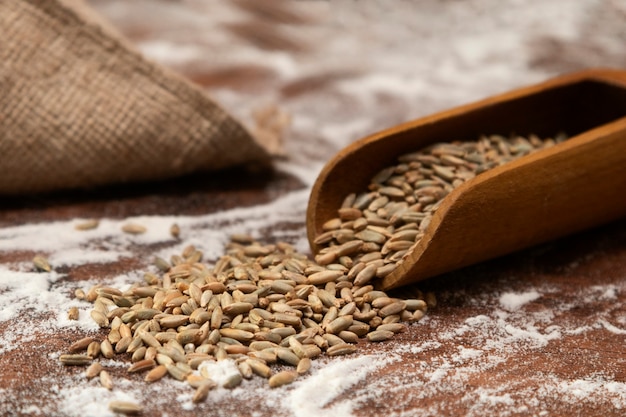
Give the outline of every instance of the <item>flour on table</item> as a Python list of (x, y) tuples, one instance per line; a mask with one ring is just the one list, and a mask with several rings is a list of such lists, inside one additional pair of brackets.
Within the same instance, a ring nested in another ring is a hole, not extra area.
[(500, 304), (507, 310), (512, 311), (518, 310), (525, 304), (535, 300), (539, 298), (541, 294), (534, 290), (523, 293), (514, 293), (508, 292), (501, 295), (499, 299)]
[[(279, 103), (292, 117), (291, 133), (297, 138), (316, 138), (285, 143), (290, 158), (276, 163), (277, 169), (300, 180), (304, 188), (282, 195), (269, 203), (198, 216), (139, 216), (123, 220), (102, 218), (96, 230), (76, 231), (73, 227), (83, 219), (0, 228), (0, 252), (25, 251), (46, 254), (53, 268), (112, 263), (135, 255), (133, 248), (160, 245), (155, 254), (166, 258), (193, 243), (210, 262), (223, 254), (223, 247), (232, 233), (250, 233), (259, 238), (262, 230), (274, 230), (273, 238), (290, 241), (302, 252), (308, 251), (304, 221), (310, 188), (324, 163), (338, 150), (361, 137), (398, 123), (549, 78), (555, 71), (533, 66), (530, 44), (543, 39), (568, 42), (578, 39), (578, 28), (601, 3), (595, 0), (576, 1), (576, 7), (564, 7), (564, 2), (475, 0), (460, 2), (422, 2), (428, 6), (416, 12), (411, 2), (395, 2), (392, 9), (382, 2), (360, 1), (358, 9), (349, 7), (356, 2), (296, 2), (327, 10), (328, 24), (297, 26), (298, 35), (316, 41), (308, 55), (290, 56), (281, 51), (262, 50), (219, 31), (219, 27), (250, 19), (234, 11), (230, 2), (129, 2), (116, 0), (96, 3), (116, 24), (150, 28), (152, 18), (166, 27), (158, 35), (172, 39), (141, 38), (136, 46), (154, 60), (175, 67), (214, 68), (216, 55), (222, 68), (262, 64), (278, 81), (268, 83), (268, 89), (251, 93), (215, 86), (210, 93), (223, 107), (245, 122), (250, 120), (252, 109), (269, 101), (283, 100)], [(534, 354), (572, 336), (591, 337), (601, 331), (622, 338), (626, 331), (624, 296), (626, 283), (622, 282), (594, 286), (592, 293), (579, 293), (571, 300), (546, 299), (553, 289), (519, 282), (513, 291), (470, 297), (462, 301), (477, 308), (474, 314), (445, 321), (436, 310), (410, 328), (418, 342), (409, 344), (394, 341), (369, 347), (367, 353), (331, 360), (316, 360), (310, 373), (289, 386), (269, 391), (266, 382), (256, 377), (233, 390), (219, 388), (210, 392), (208, 401), (226, 406), (243, 401), (282, 416), (311, 417), (326, 414), (344, 417), (356, 416), (370, 404), (384, 404), (386, 417), (447, 415), (445, 402), (427, 400), (462, 395), (469, 416), (532, 414), (547, 416), (546, 405), (563, 399), (577, 405), (580, 401), (626, 409), (626, 386), (609, 375), (585, 375), (570, 381), (550, 373), (540, 374), (542, 390), (528, 389), (497, 380), (474, 383), (484, 372), (506, 370), (508, 357)], [(124, 289), (141, 279), (142, 272), (152, 268), (152, 257), (137, 260), (142, 266), (123, 275), (90, 277), (88, 282), (67, 282), (63, 273), (35, 273), (29, 259), (0, 267), (0, 354), (12, 353), (38, 335), (51, 336), (70, 331), (85, 335), (98, 329), (88, 315), (91, 305), (73, 298), (75, 287), (87, 288), (97, 283)], [(106, 406), (110, 400), (149, 400), (157, 407), (173, 399), (185, 410), (194, 410), (189, 386), (169, 379), (138, 387), (121, 378), (111, 393), (77, 373), (76, 377), (64, 379), (51, 375), (35, 381), (40, 386), (55, 386), (53, 396), (20, 408), (21, 413), (45, 416), (113, 416)], [(284, 98), (278, 89), (305, 80), (308, 75), (349, 74), (318, 91)], [(619, 51), (622, 26), (599, 25), (585, 35), (592, 46), (609, 44)], [(15, 395), (11, 389), (0, 388), (0, 413), (11, 409)], [(132, 222), (147, 227), (145, 235), (122, 234), (122, 225)], [(575, 308), (584, 307), (593, 315), (583, 322), (568, 315)], [(180, 225), (182, 241), (173, 241), (168, 230), (173, 223)], [(236, 409), (212, 408), (214, 416), (232, 416)], [(79, 321), (67, 320), (67, 309), (79, 307)], [(280, 231), (280, 223), (297, 225), (289, 231)], [(45, 352), (41, 354), (54, 361), (60, 352)], [(352, 35), (366, 30), (369, 42)], [(389, 403), (386, 396), (410, 391)], [(610, 301), (610, 307), (598, 307), (598, 300)], [(106, 362), (109, 367), (122, 367), (122, 362)], [(212, 19), (224, 15), (226, 25)], [(384, 373), (392, 365), (396, 373)], [(23, 326), (7, 325), (18, 320)]]

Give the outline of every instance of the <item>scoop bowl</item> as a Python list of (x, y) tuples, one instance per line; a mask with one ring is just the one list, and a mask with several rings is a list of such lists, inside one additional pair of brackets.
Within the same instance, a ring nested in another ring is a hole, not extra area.
[(474, 140), (483, 134), (551, 136), (564, 131), (570, 139), (551, 147), (538, 151), (478, 175), (454, 190), (444, 198), (422, 237), (393, 272), (378, 282), (378, 286), (385, 290), (405, 285), (558, 238), (626, 216), (626, 72), (608, 69), (594, 69), (561, 76), (533, 86), (522, 88), (402, 124), (356, 141), (342, 150), (325, 165), (313, 186), (307, 210), (307, 235), (313, 254), (322, 249), (314, 242), (326, 221), (337, 216), (337, 211), (348, 194), (366, 190), (371, 178), (382, 168), (395, 164), (398, 155), (415, 151), (437, 142)]

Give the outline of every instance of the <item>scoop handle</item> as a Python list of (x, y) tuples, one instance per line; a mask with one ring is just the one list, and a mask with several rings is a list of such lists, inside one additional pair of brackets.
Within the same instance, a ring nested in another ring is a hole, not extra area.
[(584, 71), (575, 74), (580, 75), (588, 74), (588, 77), (594, 79), (603, 81), (614, 82), (621, 85), (626, 86), (626, 70), (610, 69), (592, 69), (590, 70)]

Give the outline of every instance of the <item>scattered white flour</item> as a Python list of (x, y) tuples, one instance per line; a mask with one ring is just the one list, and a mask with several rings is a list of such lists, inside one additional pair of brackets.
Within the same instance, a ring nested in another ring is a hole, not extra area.
[(119, 415), (109, 410), (108, 405), (110, 401), (122, 401), (142, 404), (142, 399), (144, 395), (144, 390), (138, 388), (137, 383), (124, 379), (116, 378), (114, 382), (115, 384), (115, 389), (110, 391), (102, 387), (93, 380), (87, 387), (84, 380), (77, 381), (59, 389), (58, 394), (62, 401), (60, 407), (60, 411), (65, 415), (69, 417), (78, 417), (91, 416), (106, 417)]
[(463, 362), (476, 359), (483, 355), (484, 353), (482, 350), (470, 348), (467, 348), (463, 346), (458, 346), (459, 354), (452, 359), (456, 362)]
[(613, 333), (618, 334), (626, 334), (626, 329), (619, 328), (605, 320), (599, 320), (599, 323), (607, 330)]
[[(71, 328), (87, 332), (96, 330), (98, 327), (89, 316), (89, 311), (93, 308), (90, 304), (70, 298), (70, 292), (57, 282), (62, 277), (55, 272), (47, 273), (12, 271), (0, 265), (0, 323), (19, 316), (41, 316), (38, 320), (34, 320), (30, 326), (13, 326), (4, 330), (0, 342), (0, 354), (18, 347), (19, 343), (31, 340), (36, 333), (46, 332), (53, 332), (58, 329)], [(74, 306), (79, 308), (79, 320), (72, 321), (67, 318), (67, 310)]]
[(236, 363), (232, 360), (223, 360), (221, 361), (208, 361), (204, 362), (199, 366), (198, 371), (209, 376), (218, 386), (222, 387), (229, 381), (230, 377), (239, 373)]
[(510, 311), (514, 311), (520, 309), (523, 305), (527, 303), (535, 300), (539, 298), (541, 294), (534, 290), (522, 293), (512, 293), (510, 292), (502, 294), (499, 299), (500, 304), (506, 309)]
[(579, 379), (571, 381), (560, 381), (556, 388), (560, 393), (572, 401), (588, 400), (597, 396), (608, 398), (615, 408), (621, 410), (626, 408), (626, 384), (622, 382), (609, 381), (596, 377), (591, 377), (588, 379)]
[(84, 380), (82, 384), (65, 387), (59, 390), (58, 394), (62, 400), (58, 408), (69, 417), (96, 416), (104, 417), (115, 416), (115, 413), (109, 410), (108, 403), (113, 400), (128, 401), (137, 401), (137, 399), (120, 390), (116, 390), (113, 394), (105, 388), (100, 386), (84, 386)]
[(352, 411), (359, 402), (351, 396), (346, 400), (334, 402), (340, 395), (349, 391), (354, 385), (363, 380), (369, 373), (398, 359), (392, 354), (386, 357), (382, 357), (367, 355), (354, 358), (345, 358), (337, 359), (329, 363), (324, 363), (321, 368), (316, 366), (317, 370), (310, 377), (303, 381), (295, 384), (296, 388), (290, 391), (282, 403), (292, 412), (295, 417), (309, 417), (327, 414), (336, 417), (353, 417)]
[(618, 296), (617, 289), (615, 286), (592, 286), (591, 290), (600, 294), (599, 297), (601, 299), (614, 299)]
[[(161, 243), (162, 247), (156, 254), (167, 258), (192, 243), (211, 261), (223, 254), (223, 247), (232, 233), (251, 233), (258, 237), (262, 230), (273, 230), (273, 238), (289, 240), (301, 251), (308, 251), (304, 222), (310, 189), (322, 165), (339, 149), (358, 138), (395, 124), (547, 78), (554, 73), (532, 65), (529, 44), (544, 39), (568, 42), (582, 36), (577, 28), (602, 1), (580, 0), (574, 8), (564, 2), (475, 0), (460, 2), (429, 1), (416, 11), (416, 2), (357, 2), (296, 2), (322, 10), (325, 23), (282, 27), (296, 38), (313, 40), (309, 54), (291, 56), (281, 51), (262, 50), (219, 28), (225, 26), (219, 17), (230, 23), (249, 19), (228, 2), (112, 1), (96, 2), (122, 28), (157, 26), (160, 39), (143, 38), (137, 46), (153, 59), (180, 68), (215, 68), (215, 56), (223, 67), (261, 64), (279, 81), (266, 83), (266, 90), (249, 92), (215, 86), (210, 93), (218, 102), (241, 119), (250, 123), (252, 110), (275, 100), (292, 115), (291, 136), (316, 138), (285, 142), (290, 158), (276, 163), (277, 169), (302, 181), (303, 188), (280, 196), (269, 203), (198, 216), (140, 216), (121, 220), (101, 219), (97, 229), (78, 232), (73, 226), (84, 219), (0, 228), (0, 251), (36, 251), (47, 255), (53, 267), (73, 267), (96, 263), (111, 263), (135, 255), (133, 248)], [(573, 403), (610, 404), (616, 409), (626, 409), (626, 384), (597, 374), (566, 381), (547, 372), (536, 376), (543, 389), (530, 391), (498, 376), (499, 369), (514, 355), (533, 355), (562, 338), (592, 336), (597, 331), (626, 335), (626, 318), (623, 313), (626, 282), (594, 285), (591, 293), (580, 292), (575, 299), (542, 304), (551, 289), (518, 282), (514, 292), (489, 293), (464, 300), (478, 310), (469, 317), (441, 317), (435, 310), (413, 327), (415, 343), (390, 343), (374, 346), (367, 355), (316, 361), (310, 373), (289, 386), (272, 390), (258, 377), (233, 390), (218, 388), (210, 393), (207, 402), (224, 406), (211, 408), (211, 416), (232, 416), (239, 401), (255, 405), (260, 416), (269, 409), (274, 415), (302, 417), (325, 415), (352, 417), (363, 407), (382, 403), (385, 417), (449, 415), (446, 399), (465, 392), (460, 402), (467, 407), (466, 416), (547, 415), (546, 405), (563, 398)], [(17, 318), (31, 323), (27, 326), (4, 326), (0, 339), (0, 354), (12, 351), (38, 334), (51, 336), (67, 330), (89, 333), (97, 328), (88, 315), (90, 304), (73, 299), (74, 288), (99, 283), (124, 288), (141, 279), (142, 270), (150, 269), (151, 258), (145, 258), (141, 269), (117, 276), (94, 276), (87, 282), (69, 283), (61, 273), (34, 273), (30, 261), (0, 265), (0, 327)], [(190, 388), (170, 378), (147, 386), (119, 378), (112, 392), (78, 374), (71, 379), (50, 375), (35, 382), (52, 396), (34, 404), (22, 404), (10, 388), (0, 388), (0, 414), (19, 412), (29, 415), (111, 417), (108, 401), (149, 399), (156, 409), (173, 398), (185, 412), (194, 413)], [(335, 73), (350, 75), (308, 94), (283, 97), (277, 89), (305, 78)], [(601, 25), (583, 36), (593, 46), (610, 44), (621, 51), (620, 26)], [(147, 233), (140, 235), (121, 234), (121, 227), (129, 221), (147, 226)], [(584, 307), (593, 314), (583, 322), (567, 316), (574, 307)], [(225, 362), (210, 370), (218, 381), (234, 366)], [(180, 224), (182, 241), (171, 240), (168, 228), (174, 223)], [(79, 321), (67, 321), (67, 310), (74, 305), (80, 309)], [(611, 300), (613, 309), (598, 309), (598, 300)], [(301, 225), (286, 232), (276, 226), (285, 223)], [(122, 361), (103, 361), (110, 368), (126, 366)], [(390, 363), (400, 368), (394, 375), (383, 372)], [(44, 345), (42, 355), (55, 360), (60, 352), (46, 352)], [(366, 30), (369, 42), (351, 34)], [(495, 379), (476, 383), (488, 371)]]

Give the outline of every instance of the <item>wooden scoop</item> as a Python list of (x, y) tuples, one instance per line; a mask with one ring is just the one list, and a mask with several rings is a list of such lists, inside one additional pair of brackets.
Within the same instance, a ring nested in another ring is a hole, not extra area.
[(366, 191), (371, 178), (384, 167), (396, 164), (397, 155), (422, 149), (429, 144), (459, 140), (476, 140), (481, 134), (523, 135), (536, 134), (542, 137), (550, 137), (560, 132), (567, 133), (569, 139), (555, 146), (539, 151), (483, 173), (468, 181), (445, 197), (422, 238), (401, 265), (381, 281), (381, 289), (388, 289), (412, 283), (465, 266), (509, 253), (626, 216), (626, 72), (611, 70), (590, 70), (556, 78), (534, 86), (518, 89), (477, 102), (403, 124), (362, 139), (342, 150), (325, 166), (314, 184), (308, 205), (307, 222), (308, 238), (314, 254), (320, 249), (314, 242), (324, 222), (337, 216), (337, 211), (347, 194)]

